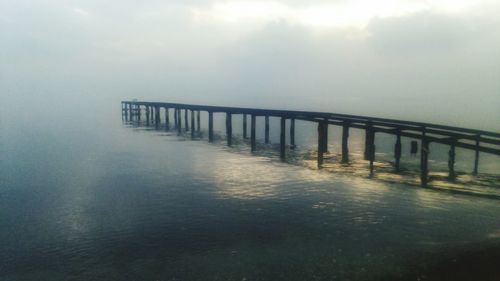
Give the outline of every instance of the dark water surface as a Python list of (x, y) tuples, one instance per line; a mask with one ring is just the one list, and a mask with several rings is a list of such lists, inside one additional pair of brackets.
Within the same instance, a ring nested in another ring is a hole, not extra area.
[(210, 145), (203, 141), (186, 141), (169, 132), (151, 130), (122, 124), (117, 112), (110, 112), (107, 119), (90, 118), (85, 121), (65, 120), (18, 126), (6, 125), (1, 139), (0, 238), (0, 280), (284, 280), (386, 280), (403, 276), (415, 280), (435, 264), (471, 250), (496, 248), (500, 241), (500, 202), (493, 199), (435, 191), (402, 184), (391, 184), (359, 177), (313, 170), (286, 164), (267, 157), (235, 152), (220, 145)]

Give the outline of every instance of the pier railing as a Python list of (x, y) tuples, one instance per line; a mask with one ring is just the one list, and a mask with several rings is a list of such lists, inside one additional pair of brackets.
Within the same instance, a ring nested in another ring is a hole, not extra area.
[[(395, 171), (399, 172), (402, 147), (401, 142), (401, 137), (405, 137), (420, 141), (420, 177), (422, 186), (426, 186), (428, 182), (428, 173), (429, 147), (430, 143), (449, 145), (448, 176), (451, 180), (455, 178), (455, 151), (456, 147), (475, 151), (473, 174), (478, 174), (480, 153), (500, 155), (500, 133), (481, 130), (418, 122), (372, 117), (332, 113), (319, 112), (263, 109), (199, 105), (159, 102), (131, 101), (122, 101), (122, 114), (128, 120), (136, 119), (140, 120), (143, 108), (145, 112), (145, 119), (154, 121), (158, 125), (161, 121), (161, 110), (164, 109), (166, 126), (168, 130), (171, 124), (169, 110), (174, 110), (173, 126), (179, 134), (183, 131), (191, 131), (191, 137), (195, 139), (195, 132), (200, 131), (201, 124), (200, 111), (208, 112), (208, 140), (213, 143), (213, 113), (226, 113), (226, 131), (227, 143), (230, 147), (232, 143), (232, 115), (243, 115), (243, 137), (247, 138), (247, 120), (250, 116), (250, 136), (251, 150), (256, 151), (256, 117), (265, 117), (265, 142), (269, 143), (269, 117), (280, 117), (280, 159), (286, 159), (286, 121), (290, 122), (289, 130), (290, 139), (289, 144), (292, 150), (295, 146), (295, 119), (317, 123), (318, 133), (318, 149), (317, 158), (318, 168), (322, 167), (324, 155), (328, 146), (328, 125), (342, 126), (342, 162), (349, 163), (349, 150), (348, 145), (349, 129), (353, 128), (365, 130), (365, 145), (364, 158), (369, 161), (370, 169), (370, 175), (373, 175), (373, 163), (375, 159), (375, 141), (376, 133), (393, 134), (396, 138), (394, 147)], [(418, 145), (415, 140), (412, 144), (412, 152), (416, 152)]]

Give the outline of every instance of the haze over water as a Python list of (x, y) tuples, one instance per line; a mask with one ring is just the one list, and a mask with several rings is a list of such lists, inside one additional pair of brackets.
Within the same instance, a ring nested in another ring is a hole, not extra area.
[[(377, 1), (377, 6), (364, 1), (218, 1), (107, 1), (0, 1), (0, 280), (386, 280), (419, 276), (443, 261), (452, 261), (459, 254), (498, 248), (500, 236), (500, 206), (496, 199), (437, 191), (340, 172), (319, 171), (276, 161), (269, 149), (253, 157), (244, 143), (228, 150), (223, 144), (208, 145), (205, 139), (192, 142), (168, 132), (121, 122), (120, 101), (133, 99), (201, 104), (336, 112), (428, 122), (500, 132), (500, 39), (499, 4), (494, 1)], [(306, 150), (315, 142), (315, 130), (297, 123), (297, 144)], [(480, 171), (499, 175), (499, 157), (481, 156)], [(431, 170), (445, 167), (446, 148), (432, 148)], [(466, 152), (457, 151), (457, 170), (470, 172), (472, 161)], [(379, 138), (380, 158), (390, 158), (394, 139)], [(332, 130), (332, 149), (337, 151), (339, 133)], [(353, 133), (353, 154), (359, 140)], [(272, 129), (272, 142), (276, 142), (277, 129)]]

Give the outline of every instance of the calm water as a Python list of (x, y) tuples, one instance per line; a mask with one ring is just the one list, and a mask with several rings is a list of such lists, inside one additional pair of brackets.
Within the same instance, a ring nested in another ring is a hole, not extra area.
[(418, 188), (403, 184), (393, 184), (343, 173), (332, 173), (281, 163), (268, 155), (251, 156), (244, 145), (228, 150), (219, 144), (209, 145), (205, 141), (188, 141), (171, 133), (122, 124), (119, 113), (114, 110), (91, 116), (77, 113), (54, 120), (5, 122), (1, 137), (0, 180), (0, 280), (272, 280), (385, 280), (425, 266), (429, 262), (471, 249), (487, 248), (500, 242), (500, 205), (498, 200)]

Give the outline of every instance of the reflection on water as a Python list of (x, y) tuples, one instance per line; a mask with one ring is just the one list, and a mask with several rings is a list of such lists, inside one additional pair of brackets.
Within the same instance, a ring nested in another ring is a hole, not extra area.
[(7, 135), (3, 142), (8, 149), (1, 162), (3, 184), (0, 193), (0, 280), (385, 280), (403, 275), (412, 270), (424, 268), (426, 263), (446, 255), (481, 246), (487, 248), (500, 242), (500, 206), (498, 200), (440, 192), (340, 173), (330, 173), (274, 161), (272, 145), (261, 147), (261, 155), (252, 156), (245, 143), (229, 148), (219, 145), (209, 145), (204, 141), (185, 141), (175, 133), (140, 127), (121, 126), (113, 123), (79, 130), (65, 130), (63, 134), (54, 129), (37, 132), (38, 138), (28, 138), (30, 132), (22, 132), (15, 136)]

